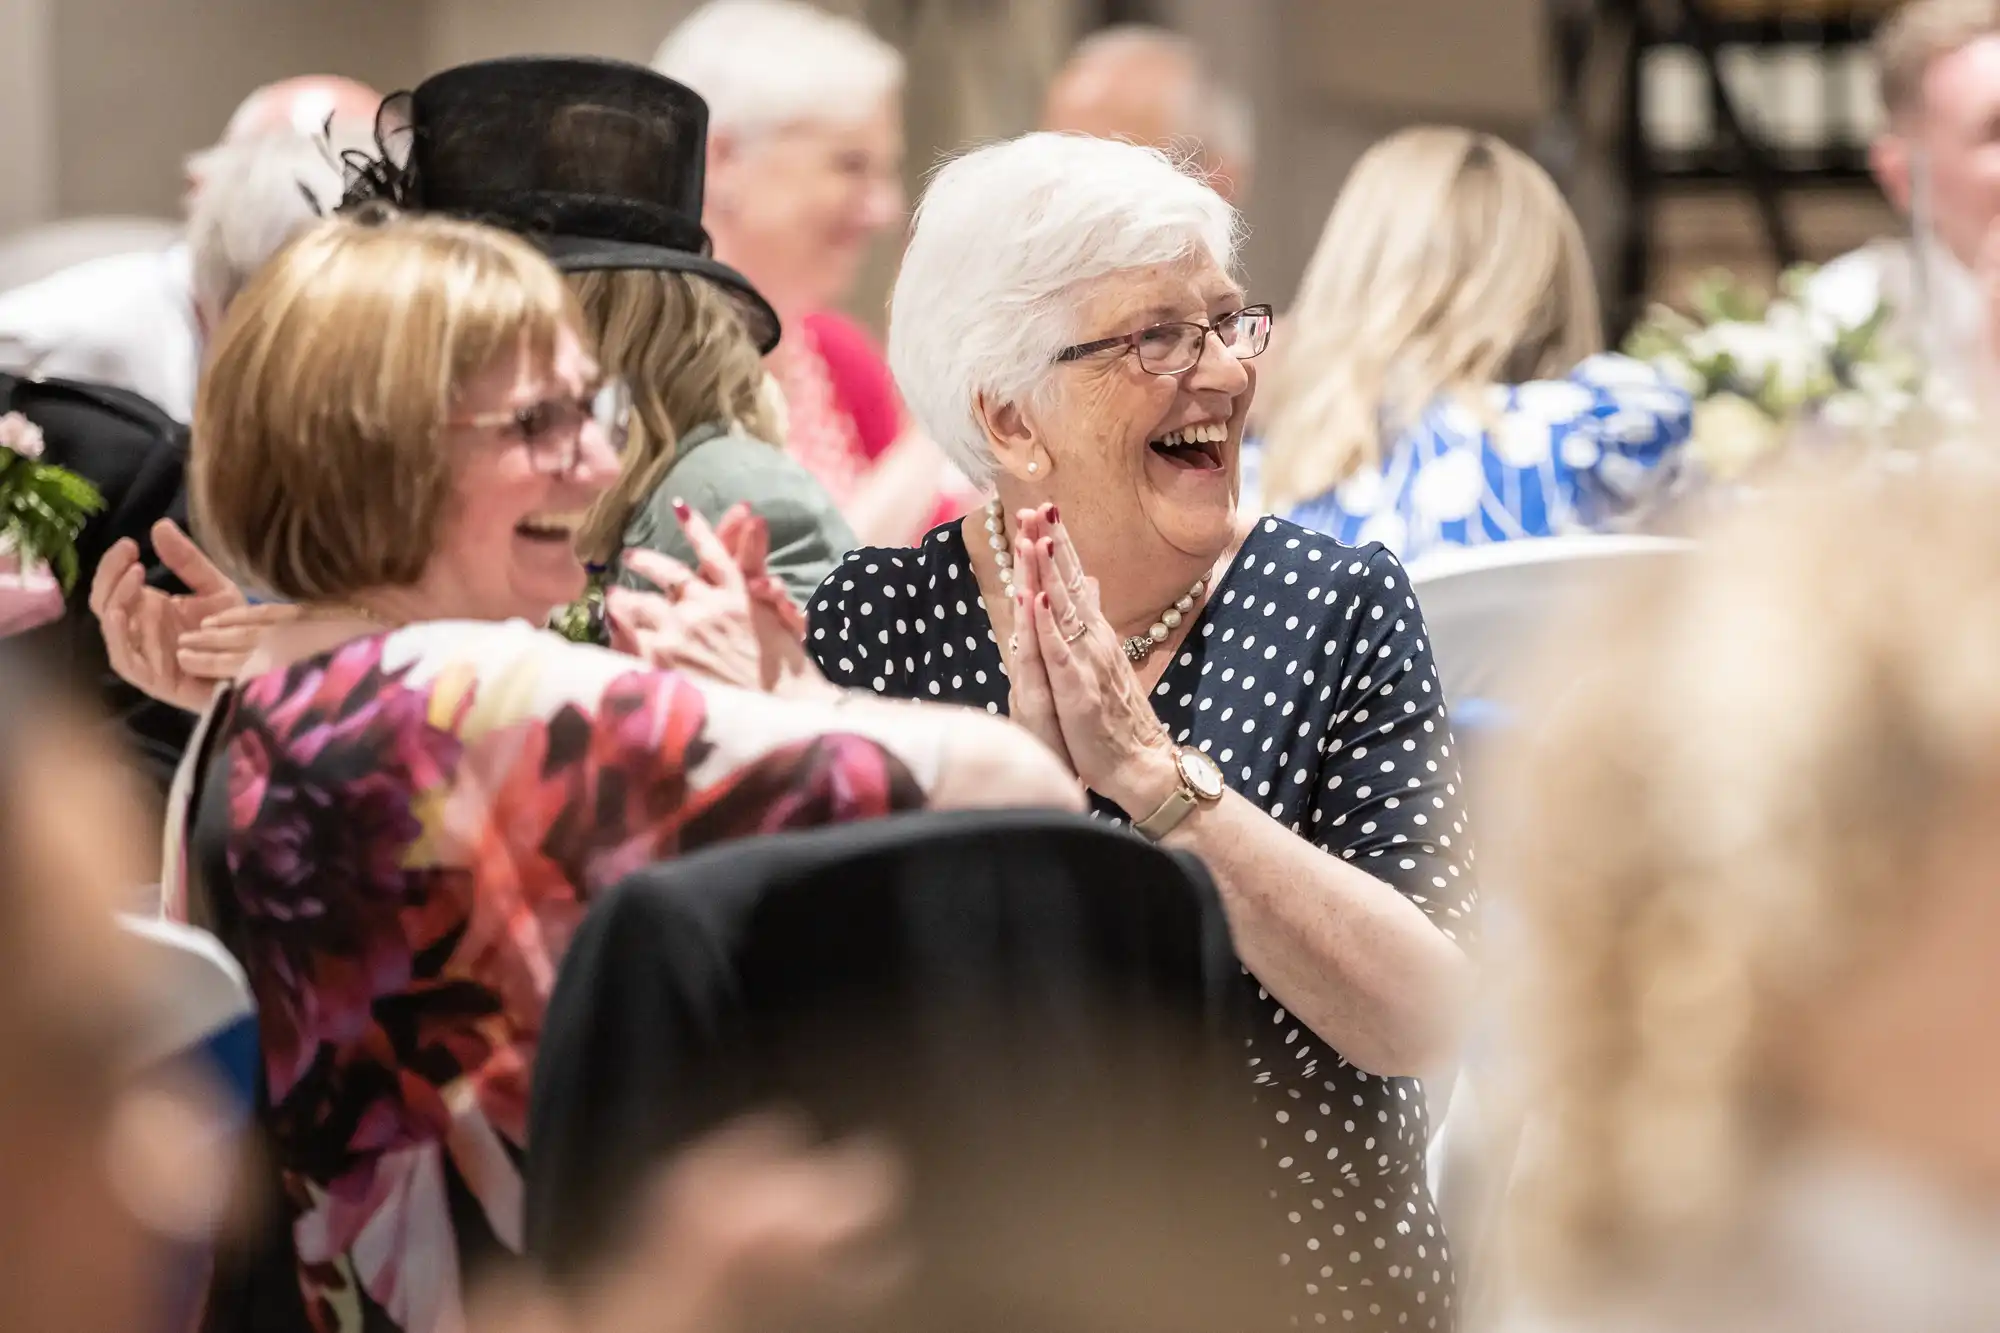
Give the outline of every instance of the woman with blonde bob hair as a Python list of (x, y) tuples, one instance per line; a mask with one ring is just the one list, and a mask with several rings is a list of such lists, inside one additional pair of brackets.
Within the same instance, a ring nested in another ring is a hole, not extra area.
[[(297, 617), (272, 627), (217, 701), (190, 754), (189, 902), (169, 905), (212, 926), (244, 967), (257, 1001), (269, 1144), (287, 1235), (270, 1251), (292, 1260), (306, 1312), (255, 1327), (456, 1329), (461, 1278), (518, 1242), (527, 1088), (544, 1006), (567, 940), (593, 896), (642, 864), (733, 838), (926, 806), (1080, 803), (1074, 786), (1047, 751), (1006, 723), (961, 711), (841, 701), (753, 588), (765, 577), (754, 549), (733, 552), (697, 515), (686, 519), (702, 570), (683, 573), (677, 601), (626, 593), (638, 627), (620, 638), (633, 655), (567, 642), (538, 627), (585, 586), (570, 517), (591, 509), (619, 476), (625, 401), (578, 334), (584, 318), (565, 279), (526, 241), (461, 220), (397, 217), (380, 208), (314, 229), (275, 258), (230, 307), (198, 398), (191, 466), (197, 533), (239, 579), (297, 605)], [(676, 621), (663, 611), (742, 627), (722, 642), (749, 681), (775, 680), (772, 696), (649, 664), (676, 655)]]
[[(1550, 705), (1533, 721), (1491, 880), (1509, 885), (1522, 933), (1510, 951), (1517, 1070), (1529, 1117), (1513, 1233), (1523, 1314), (1512, 1330), (1935, 1332), (2000, 1328), (2000, 895), (1993, 878), (2000, 853), (2000, 625), (2000, 475), (1934, 458), (1913, 474), (1816, 481), (1759, 505), (1687, 557), (1655, 567), (1574, 628), (1594, 651), (1562, 656)], [(1856, 541), (1861, 531), (1894, 533), (1888, 542)]]
[(1340, 195), (1288, 317), (1286, 345), (1267, 392), (1261, 478), (1267, 507), (1351, 545), (1379, 540), (1407, 560), (1439, 545), (1475, 544), (1601, 526), (1628, 508), (1688, 434), (1692, 403), (1646, 366), (1602, 355), (1599, 307), (1582, 232), (1552, 179), (1525, 155), (1492, 136), (1455, 128), (1417, 128), (1387, 138), (1363, 156)]

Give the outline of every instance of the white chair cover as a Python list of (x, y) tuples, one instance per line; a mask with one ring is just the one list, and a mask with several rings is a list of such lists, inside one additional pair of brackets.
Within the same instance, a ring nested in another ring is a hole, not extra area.
[(1564, 608), (1631, 570), (1636, 562), (1673, 557), (1693, 545), (1682, 539), (1618, 535), (1583, 535), (1507, 542), (1435, 552), (1412, 563), (1408, 571), (1425, 619), (1446, 697), (1454, 706), (1472, 699), (1500, 705), (1518, 699), (1519, 674), (1543, 648), (1551, 626)]
[(210, 1049), (255, 1020), (254, 1003), (243, 970), (217, 939), (202, 930), (155, 918), (120, 915), (120, 926), (145, 946), (148, 988), (152, 993), (149, 1025), (134, 1054), (135, 1067), (143, 1068), (175, 1059), (182, 1055)]

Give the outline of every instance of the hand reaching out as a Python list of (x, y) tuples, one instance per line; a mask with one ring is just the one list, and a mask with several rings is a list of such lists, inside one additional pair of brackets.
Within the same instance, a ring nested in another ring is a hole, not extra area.
[[(137, 543), (126, 537), (113, 545), (97, 568), (88, 603), (100, 622), (110, 663), (119, 676), (151, 697), (196, 713), (207, 706), (217, 682), (233, 676), (265, 627), (296, 618), (297, 608), (279, 605), (249, 606), (244, 595), (172, 520), (161, 520), (151, 529), (155, 549), (162, 563), (190, 589), (186, 594), (170, 594), (147, 585)], [(191, 639), (206, 626), (215, 632)]]

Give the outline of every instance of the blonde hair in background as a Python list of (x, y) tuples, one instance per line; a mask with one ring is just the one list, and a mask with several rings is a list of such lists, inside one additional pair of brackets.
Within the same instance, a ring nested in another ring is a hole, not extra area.
[(1528, 157), (1492, 136), (1455, 128), (1426, 127), (1403, 131), (1372, 147), (1357, 164), (1336, 201), (1286, 323), (1279, 357), (1266, 382), (1264, 487), (1273, 509), (1320, 495), (1382, 458), (1382, 433), (1406, 428), (1442, 393), (1467, 395), (1492, 385), (1563, 375), (1603, 345), (1595, 283), (1580, 227), (1554, 182)]
[(452, 502), (454, 469), (441, 440), (457, 386), (517, 351), (550, 359), (563, 329), (581, 329), (576, 302), (556, 270), (527, 242), (484, 226), (440, 218), (376, 215), (321, 223), (280, 252), (233, 301), (214, 339), (196, 404), (190, 465), (194, 518), (209, 550), (252, 586), (292, 602), (338, 600), (372, 588), (410, 585), (421, 578)]
[(1514, 929), (1506, 952), (1518, 1107), (1549, 1151), (1524, 1153), (1514, 1192), (1515, 1283), (1538, 1309), (1638, 1293), (1686, 1261), (1728, 1260), (1765, 1182), (1807, 1133), (1786, 1074), (1800, 1016), (1887, 950), (1929, 884), (1926, 853), (1954, 821), (1982, 817), (2000, 775), (2000, 478), (1990, 460), (1937, 455), (1900, 474), (1855, 474), (1783, 484), (1685, 557), (1652, 566), (1560, 639), (1582, 653), (1552, 654), (1543, 674), (1551, 695), (1523, 728), (1505, 819), (1497, 819), (1487, 880)]
[(718, 421), (777, 446), (783, 443), (783, 421), (771, 413), (762, 358), (731, 298), (705, 280), (670, 270), (583, 271), (569, 276), (606, 372), (624, 377), (633, 394), (633, 421), (618, 480), (594, 507), (578, 536), (578, 553), (587, 560), (606, 563), (621, 548), (623, 534), (634, 510), (652, 493), (678, 456), (677, 443), (685, 431)]
[(1987, 35), (2000, 32), (2000, 0), (1910, 0), (1895, 11), (1877, 30), (1872, 45), (1883, 106), (1893, 120), (1900, 120), (1920, 110), (1924, 78), (1932, 63)]

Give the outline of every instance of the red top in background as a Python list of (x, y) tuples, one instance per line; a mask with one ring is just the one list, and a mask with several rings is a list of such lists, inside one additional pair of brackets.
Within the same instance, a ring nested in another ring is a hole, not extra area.
[[(883, 355), (865, 328), (837, 312), (823, 311), (805, 317), (798, 345), (782, 349), (770, 359), (786, 396), (790, 418), (789, 447), (819, 479), (839, 505), (845, 505), (870, 467), (900, 439), (910, 422)], [(972, 504), (971, 495), (945, 495), (942, 486), (927, 528), (962, 516)]]

